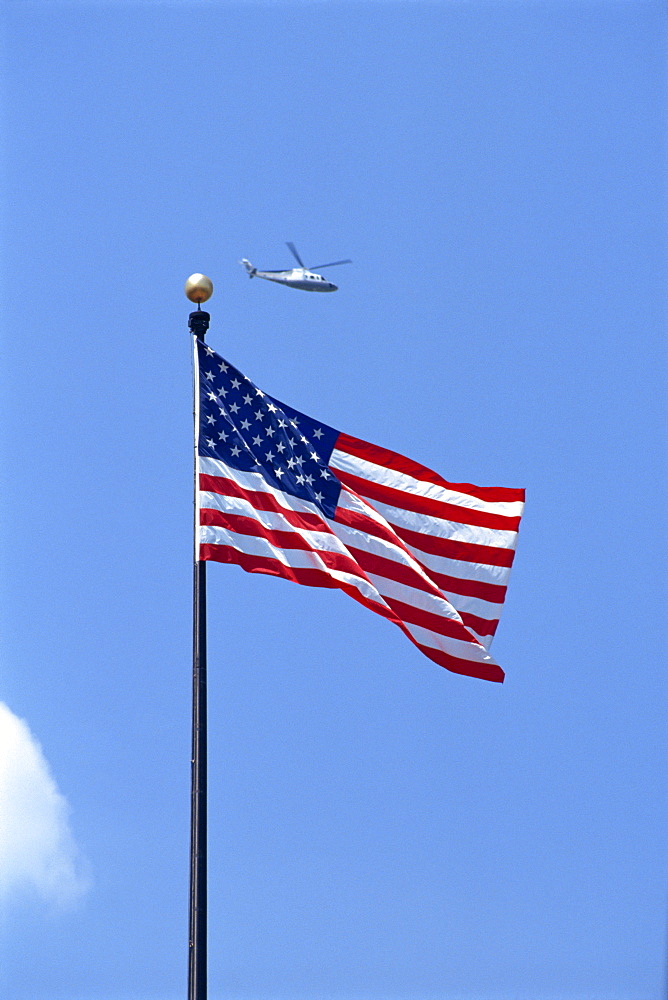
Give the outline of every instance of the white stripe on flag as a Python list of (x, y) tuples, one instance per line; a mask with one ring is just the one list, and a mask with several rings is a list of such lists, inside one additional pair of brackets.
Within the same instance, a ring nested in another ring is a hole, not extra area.
[(364, 597), (377, 603), (385, 604), (376, 588), (366, 578), (334, 569), (326, 565), (315, 550), (310, 551), (302, 549), (281, 549), (274, 546), (267, 539), (249, 535), (239, 535), (235, 532), (217, 526), (201, 525), (200, 530), (200, 544), (229, 546), (247, 555), (273, 559), (281, 564), (295, 568), (312, 569), (321, 571), (328, 576), (333, 577), (355, 587)]
[(486, 528), (467, 524), (463, 522), (451, 521), (391, 506), (380, 501), (374, 500), (369, 502), (386, 520), (389, 524), (403, 527), (416, 532), (479, 545), (513, 549), (516, 541), (517, 532), (513, 531)]
[(497, 664), (494, 659), (483, 646), (466, 642), (446, 636), (441, 635), (423, 627), (409, 624), (407, 627), (411, 634), (419, 644), (432, 648), (441, 650), (452, 656), (480, 663)]
[(431, 482), (419, 480), (407, 474), (382, 466), (335, 448), (329, 463), (331, 467), (367, 480), (408, 493), (459, 506), (506, 516), (518, 517), (522, 514), (523, 503), (519, 501), (485, 501), (469, 494), (447, 489)]

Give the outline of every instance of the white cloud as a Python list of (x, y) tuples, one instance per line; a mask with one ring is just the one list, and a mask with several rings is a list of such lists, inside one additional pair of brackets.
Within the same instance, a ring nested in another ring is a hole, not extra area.
[(46, 901), (60, 905), (71, 905), (82, 897), (89, 885), (85, 864), (74, 841), (69, 824), (69, 805), (59, 791), (40, 746), (25, 722), (14, 715), (6, 705), (0, 702), (0, 902), (6, 903), (13, 898), (37, 895)]

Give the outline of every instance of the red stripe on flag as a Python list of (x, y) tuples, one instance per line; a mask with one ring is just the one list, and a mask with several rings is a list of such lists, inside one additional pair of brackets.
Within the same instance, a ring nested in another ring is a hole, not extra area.
[(445, 575), (428, 568), (428, 573), (440, 590), (462, 596), (475, 597), (492, 603), (503, 604), (507, 587), (484, 582)]
[[(280, 547), (293, 548), (312, 548), (304, 538), (295, 531), (270, 528), (266, 528), (255, 518), (249, 515), (222, 511), (216, 508), (202, 507), (200, 511), (200, 524), (224, 527), (236, 532), (270, 538), (270, 533), (277, 537), (286, 535), (285, 539), (278, 540), (270, 539), (272, 543)], [(318, 531), (328, 534), (332, 534), (325, 522), (315, 516), (307, 515), (282, 508), (277, 504), (278, 511), (290, 525), (301, 530)], [(290, 540), (298, 538), (305, 543), (303, 545), (296, 543), (292, 544)]]
[[(229, 496), (246, 500), (255, 509), (282, 514), (288, 522), (296, 527), (306, 530), (317, 530), (330, 531), (324, 519), (315, 513), (294, 511), (279, 504), (272, 494), (262, 491), (255, 491), (240, 486), (234, 481), (227, 478), (200, 474), (200, 491), (225, 496)], [(201, 509), (214, 509), (204, 507)]]
[(429, 482), (447, 489), (468, 494), (486, 502), (523, 502), (525, 498), (525, 491), (520, 489), (497, 487), (478, 487), (468, 483), (450, 483), (429, 468), (406, 457), (340, 432), (335, 444), (335, 449), (346, 452), (367, 461), (412, 477), (419, 480)]
[(397, 533), (409, 547), (431, 554), (462, 561), (511, 568), (516, 550), (443, 538), (443, 537), (419, 532), (399, 526), (394, 526)]
[[(305, 538), (294, 531), (287, 531), (266, 528), (258, 521), (250, 517), (235, 515), (228, 516), (222, 512), (209, 509), (201, 513), (214, 516), (201, 522), (221, 526), (241, 536), (252, 536), (264, 539), (276, 548), (286, 552), (290, 550), (298, 550), (310, 552), (318, 558), (328, 570), (346, 573), (365, 579), (364, 573), (354, 559), (344, 553), (315, 547)], [(243, 537), (240, 537), (239, 544), (243, 544)]]
[(442, 651), (420, 644), (405, 630), (409, 637), (424, 655), (439, 665), (455, 673), (503, 684), (505, 674), (501, 667), (493, 663), (477, 663), (461, 658), (455, 657)]
[(414, 494), (365, 479), (337, 469), (336, 474), (339, 479), (360, 495), (402, 509), (443, 519), (448, 521), (493, 529), (500, 529), (508, 531), (518, 531), (520, 518), (491, 513)]
[[(271, 557), (253, 555), (240, 551), (232, 546), (212, 544), (200, 544), (200, 559), (207, 561), (214, 561), (239, 565), (247, 572), (276, 576), (303, 585), (342, 590), (361, 604), (405, 629), (401, 621), (389, 607), (366, 598), (352, 585), (336, 579), (323, 569), (289, 566)], [(358, 574), (362, 579), (364, 574)]]
[(414, 567), (376, 554), (355, 546), (347, 545), (348, 550), (352, 553), (355, 559), (364, 571), (414, 588), (420, 591), (442, 598), (443, 596), (435, 585), (419, 573)]
[(385, 599), (387, 603), (397, 614), (402, 621), (425, 628), (435, 633), (477, 646), (481, 645), (471, 634), (461, 622), (411, 605), (394, 598), (386, 596)]
[(499, 623), (499, 619), (491, 620), (487, 620), (479, 617), (468, 612), (460, 611), (460, 616), (466, 627), (470, 629), (478, 635), (483, 636), (493, 636)]
[(398, 539), (396, 530), (362, 512), (337, 506), (335, 513), (334, 520), (341, 524), (395, 545), (399, 544), (401, 548), (405, 548)]

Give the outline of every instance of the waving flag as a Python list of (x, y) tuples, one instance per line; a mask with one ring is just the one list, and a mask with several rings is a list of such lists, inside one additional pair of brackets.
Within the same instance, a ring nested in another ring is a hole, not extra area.
[(488, 652), (503, 606), (524, 500), (523, 490), (450, 483), (433, 471), (398, 454), (344, 434), (268, 396), (202, 341), (196, 339), (196, 397), (199, 401), (199, 559), (238, 564), (247, 571), (276, 575), (304, 585), (337, 588), (397, 625), (427, 657), (453, 672), (502, 682), (504, 673)]

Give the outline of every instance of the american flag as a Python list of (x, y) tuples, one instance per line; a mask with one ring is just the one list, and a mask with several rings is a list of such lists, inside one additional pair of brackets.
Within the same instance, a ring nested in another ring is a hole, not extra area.
[(500, 682), (505, 674), (488, 652), (504, 601), (524, 500), (524, 490), (451, 483), (419, 463), (341, 432), (302, 413), (268, 395), (196, 337), (195, 378), (199, 415), (197, 441), (198, 465), (199, 559), (238, 564), (245, 570), (278, 576), (304, 585), (337, 588), (397, 625), (428, 658), (454, 672)]

